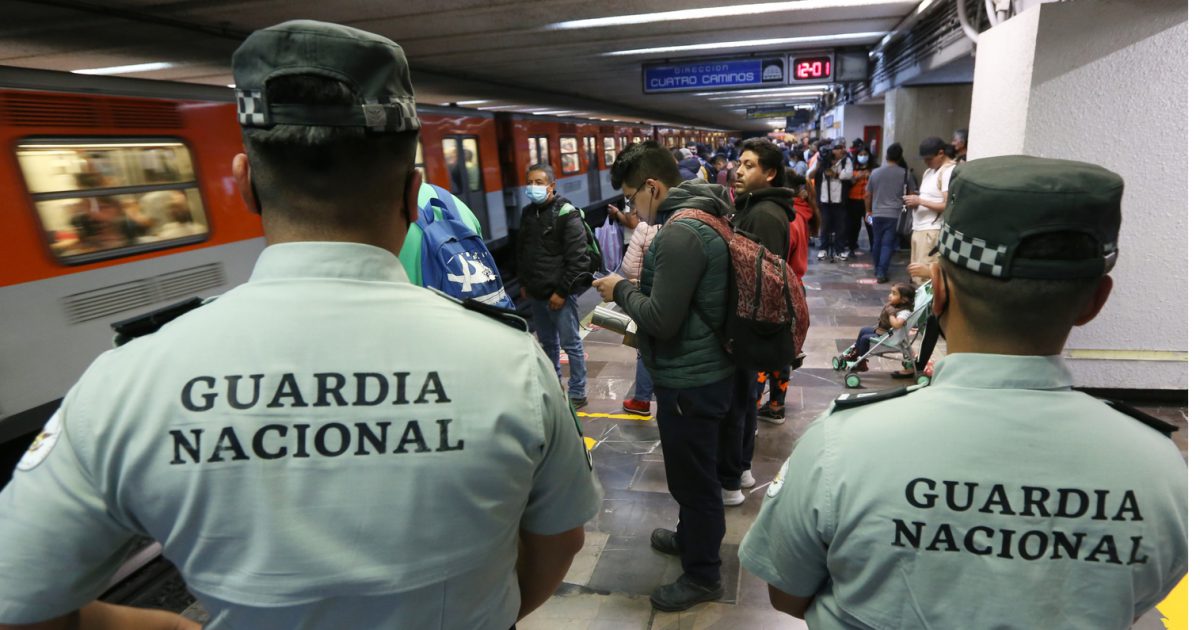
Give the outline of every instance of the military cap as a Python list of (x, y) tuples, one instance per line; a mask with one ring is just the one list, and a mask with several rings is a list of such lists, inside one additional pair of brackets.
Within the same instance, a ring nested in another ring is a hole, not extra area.
[[(951, 178), (943, 228), (939, 234), (938, 251), (944, 260), (977, 273), (998, 278), (1056, 279), (1096, 278), (1111, 270), (1116, 261), (1123, 179), (1111, 171), (1090, 163), (1017, 155), (972, 160), (955, 167)], [(1072, 231), (1091, 236), (1097, 244), (1095, 256), (1084, 260), (1030, 259), (1015, 256), (1023, 240), (1037, 235)]]
[[(398, 44), (385, 37), (343, 25), (307, 20), (293, 20), (253, 32), (233, 54), (233, 68), (239, 123), (245, 127), (270, 128), (277, 124), (313, 126), (362, 127), (376, 132), (391, 133), (420, 129), (409, 68), (404, 52)], [(353, 105), (339, 105), (269, 102), (266, 86), (274, 78), (304, 74), (346, 82), (356, 93), (361, 101)]]

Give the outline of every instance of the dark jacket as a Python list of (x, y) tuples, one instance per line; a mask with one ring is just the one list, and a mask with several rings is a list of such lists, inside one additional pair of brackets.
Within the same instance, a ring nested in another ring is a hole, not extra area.
[(678, 166), (681, 177), (686, 181), (697, 178), (701, 167), (701, 163), (699, 159), (694, 156), (679, 161)]
[(735, 227), (756, 237), (768, 250), (786, 260), (789, 249), (789, 225), (795, 214), (793, 204), (794, 192), (791, 188), (769, 187), (741, 194), (736, 197), (733, 221)]
[[(722, 328), (725, 319), (729, 266), (728, 248), (720, 235), (703, 223), (693, 219), (684, 219), (662, 227), (645, 255), (639, 287), (626, 280), (617, 283), (614, 300), (637, 323), (639, 348), (656, 385), (674, 388), (698, 387), (716, 382), (732, 375), (735, 367), (712, 328)], [(686, 209), (698, 209), (720, 217), (731, 211), (724, 187), (688, 180), (671, 190), (657, 211), (664, 224), (675, 212)]]
[(523, 208), (516, 243), (517, 272), (520, 283), (529, 297), (544, 300), (556, 293), (563, 297), (572, 295), (573, 289), (581, 284), (590, 285), (588, 242), (581, 214), (562, 195), (557, 195), (544, 205), (530, 204)]

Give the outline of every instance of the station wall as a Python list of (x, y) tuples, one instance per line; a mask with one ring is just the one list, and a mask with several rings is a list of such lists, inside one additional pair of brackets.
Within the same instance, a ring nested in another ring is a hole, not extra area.
[(972, 84), (953, 84), (930, 86), (902, 87), (888, 91), (885, 95), (883, 123), (883, 149), (894, 142), (901, 142), (907, 162), (919, 178), (924, 168), (919, 159), (917, 152), (920, 143), (925, 137), (938, 136), (948, 142), (955, 129), (967, 127), (971, 117), (972, 97)]
[(1118, 263), (1113, 273), (1116, 289), (1099, 318), (1072, 333), (1065, 353), (1078, 386), (1139, 389), (1187, 389), (1187, 57), (1187, 4), (1182, 0), (1097, 0), (1089, 2), (1055, 3), (1033, 7), (980, 36), (976, 68), (969, 154), (971, 158), (1017, 153), (1095, 162), (1121, 175), (1125, 181)]

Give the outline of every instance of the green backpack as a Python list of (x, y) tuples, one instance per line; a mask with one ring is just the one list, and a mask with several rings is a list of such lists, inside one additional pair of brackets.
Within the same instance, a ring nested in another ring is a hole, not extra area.
[[(594, 232), (587, 223), (584, 211), (567, 202), (562, 205), (559, 210), (559, 218), (567, 216), (573, 211), (578, 213), (586, 235), (588, 244), (587, 248), (589, 261), (588, 272), (594, 274), (603, 269), (603, 260), (598, 241)], [(576, 292), (591, 287), (591, 278), (581, 278), (574, 288)]]

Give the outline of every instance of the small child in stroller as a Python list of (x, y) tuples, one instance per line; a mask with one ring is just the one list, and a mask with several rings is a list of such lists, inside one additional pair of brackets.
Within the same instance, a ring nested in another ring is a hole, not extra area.
[[(913, 312), (916, 293), (916, 289), (911, 283), (899, 282), (893, 285), (889, 294), (887, 303), (881, 312), (877, 325), (864, 327), (860, 331), (853, 350), (847, 358), (847, 362), (851, 362), (866, 354), (870, 345), (872, 338), (887, 334), (892, 330), (902, 327)], [(868, 370), (867, 359), (862, 359), (851, 370), (857, 372), (863, 372)]]

